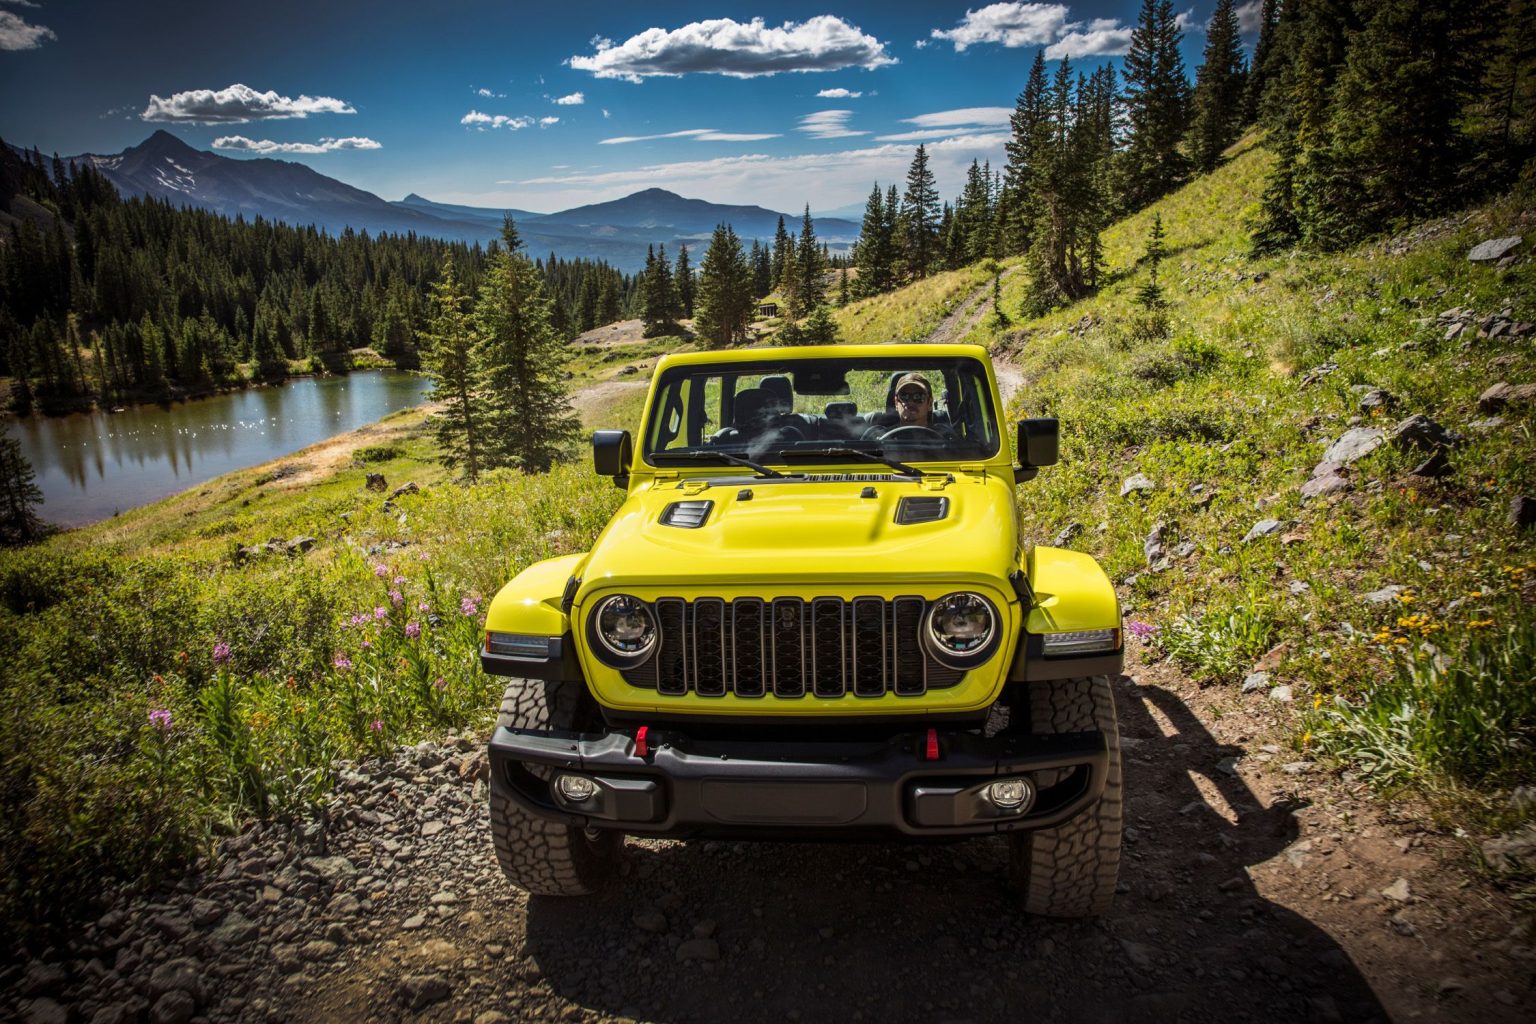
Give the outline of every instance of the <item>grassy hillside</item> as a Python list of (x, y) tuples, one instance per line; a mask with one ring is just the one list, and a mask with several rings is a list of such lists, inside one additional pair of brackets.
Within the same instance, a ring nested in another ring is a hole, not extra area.
[[(1106, 232), (1110, 281), (1100, 294), (1045, 317), (994, 331), (984, 319), (968, 336), (1018, 363), (1026, 382), (1011, 414), (1061, 417), (1063, 463), (1021, 489), (1024, 527), (1037, 543), (1060, 542), (1096, 555), (1120, 586), (1132, 629), (1203, 682), (1229, 687), (1233, 702), (1289, 698), (1301, 755), (1339, 760), (1385, 787), (1412, 786), (1450, 813), (1498, 829), (1531, 817), (1529, 802), (1511, 801), (1512, 790), (1536, 777), (1536, 529), (1512, 522), (1511, 502), (1536, 494), (1532, 401), (1480, 409), (1479, 397), (1491, 384), (1536, 382), (1532, 248), (1536, 210), (1529, 190), (1338, 256), (1250, 257), (1243, 220), (1254, 209), (1271, 155), (1242, 145), (1223, 168)], [(1418, 413), (1461, 436), (1445, 453), (1446, 476), (1414, 475), (1434, 449), (1386, 444), (1342, 471), (1348, 489), (1308, 501), (1300, 493), (1330, 445), (1351, 428), (1388, 429)], [(1148, 275), (1139, 264), (1153, 216), (1161, 214), (1170, 253), (1159, 274), (1169, 299), (1167, 337), (1146, 330), (1133, 297)], [(1528, 238), (1513, 265), (1502, 269), (1465, 259), (1479, 240), (1519, 234)], [(1026, 281), (1019, 273), (1005, 279), (1004, 308), (1016, 313)], [(1153, 487), (1120, 497), (1124, 480), (1143, 474)], [(1265, 519), (1279, 523), (1272, 532), (1244, 541)]]

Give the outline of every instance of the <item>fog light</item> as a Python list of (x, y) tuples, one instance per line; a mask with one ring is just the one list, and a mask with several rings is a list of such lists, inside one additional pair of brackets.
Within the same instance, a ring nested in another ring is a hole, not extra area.
[(982, 797), (1001, 810), (1010, 811), (1019, 809), (1032, 798), (1032, 784), (1026, 779), (1017, 778), (997, 781), (982, 789)]
[(563, 774), (557, 777), (555, 784), (557, 791), (562, 798), (573, 803), (585, 802), (597, 793), (597, 786), (592, 780), (580, 776)]

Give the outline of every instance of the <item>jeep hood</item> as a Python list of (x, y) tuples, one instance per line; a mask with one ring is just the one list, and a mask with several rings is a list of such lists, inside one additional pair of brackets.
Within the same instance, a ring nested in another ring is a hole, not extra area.
[[(819, 481), (734, 479), (700, 488), (698, 480), (656, 482), (631, 494), (594, 546), (582, 573), (585, 591), (595, 586), (666, 586), (675, 579), (695, 591), (706, 578), (710, 587), (778, 583), (876, 583), (894, 578), (907, 582), (970, 580), (999, 587), (1017, 564), (1017, 531), (1012, 502), (1013, 482), (993, 475), (959, 473), (945, 486), (894, 477), (844, 481)], [(947, 498), (944, 519), (904, 524), (895, 521), (902, 498)], [(702, 525), (691, 528), (662, 523), (663, 513), (675, 502), (713, 502)]]

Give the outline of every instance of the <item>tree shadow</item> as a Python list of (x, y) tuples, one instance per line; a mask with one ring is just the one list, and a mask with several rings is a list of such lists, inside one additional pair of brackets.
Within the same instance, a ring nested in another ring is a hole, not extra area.
[[(1299, 833), (1293, 806), (1264, 806), (1243, 781), (1220, 766), (1243, 749), (1219, 743), (1175, 693), (1123, 677), (1116, 686), (1127, 778), (1127, 826), (1119, 894), (1111, 914), (1099, 921), (1051, 921), (1023, 916), (1004, 887), (1007, 847), (1000, 838), (934, 846), (629, 841), (625, 883), (582, 902), (533, 897), (527, 909), (527, 948), (555, 993), (591, 1009), (654, 1021), (793, 1020), (1143, 1021), (1203, 1019), (1385, 1021), (1387, 1013), (1346, 953), (1317, 924), (1260, 896), (1245, 869), (1281, 854)], [(712, 950), (699, 937), (713, 938), (719, 960), (689, 958)]]

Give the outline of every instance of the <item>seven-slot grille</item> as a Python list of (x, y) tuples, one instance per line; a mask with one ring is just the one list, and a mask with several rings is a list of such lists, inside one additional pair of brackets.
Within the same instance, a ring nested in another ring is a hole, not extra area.
[(914, 696), (958, 683), (964, 672), (943, 666), (925, 653), (918, 637), (927, 604), (922, 597), (904, 596), (890, 600), (870, 596), (847, 601), (834, 597), (760, 599), (662, 598), (652, 603), (661, 637), (657, 652), (644, 664), (620, 673), (630, 685), (657, 690), (657, 694), (786, 698), (899, 695)]

